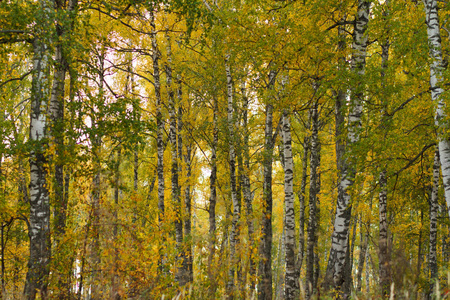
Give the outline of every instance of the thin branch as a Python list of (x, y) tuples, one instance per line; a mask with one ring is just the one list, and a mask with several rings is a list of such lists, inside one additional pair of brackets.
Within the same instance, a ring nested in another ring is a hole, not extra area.
[(26, 73), (19, 77), (13, 78), (10, 79), (0, 83), (0, 88), (4, 86), (6, 84), (10, 82), (19, 80), (20, 81), (24, 79), (33, 72), (30, 71)]
[(420, 153), (418, 153), (415, 157), (410, 160), (409, 161), (406, 165), (392, 175), (397, 176), (401, 173), (401, 172), (410, 167), (419, 157), (423, 156), (423, 155), (426, 151), (427, 150), (432, 147), (436, 145), (436, 143), (431, 143), (431, 144), (424, 146)]

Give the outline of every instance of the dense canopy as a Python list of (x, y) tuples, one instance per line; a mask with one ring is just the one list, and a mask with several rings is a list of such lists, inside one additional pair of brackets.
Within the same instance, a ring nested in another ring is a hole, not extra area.
[(350, 299), (440, 299), (450, 288), (449, 262), (450, 256), (450, 109), (448, 55), (450, 48), (450, 6), (446, 1), (352, 0), (111, 0), (0, 0), (0, 257), (1, 299)]

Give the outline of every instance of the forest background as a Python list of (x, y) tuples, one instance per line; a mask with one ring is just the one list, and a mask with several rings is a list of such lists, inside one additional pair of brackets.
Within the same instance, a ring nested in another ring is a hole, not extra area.
[(125, 0), (102, 1), (55, 0), (0, 0), (0, 279), (2, 299), (276, 299), (350, 298), (442, 299), (449, 289), (450, 227), (450, 163), (448, 54), (450, 50), (450, 6), (446, 1), (356, 0), (175, 0), (171, 1)]

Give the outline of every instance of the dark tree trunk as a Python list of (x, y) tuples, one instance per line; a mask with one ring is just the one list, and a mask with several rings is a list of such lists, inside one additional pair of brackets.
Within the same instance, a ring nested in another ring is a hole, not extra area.
[[(268, 99), (266, 104), (265, 115), (265, 139), (263, 155), (263, 174), (264, 178), (263, 185), (263, 206), (262, 229), (262, 234), (260, 248), (260, 257), (259, 270), (260, 288), (258, 291), (258, 300), (272, 300), (272, 257), (271, 253), (272, 245), (272, 166), (273, 158), (274, 142), (272, 134), (273, 130), (273, 106), (271, 103), (271, 99)], [(272, 89), (274, 84), (276, 74), (274, 71), (270, 71), (268, 89)]]

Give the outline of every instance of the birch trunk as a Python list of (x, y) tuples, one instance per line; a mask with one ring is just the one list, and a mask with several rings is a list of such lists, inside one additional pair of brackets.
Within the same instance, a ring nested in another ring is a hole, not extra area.
[(29, 137), (33, 147), (30, 153), (30, 200), (29, 234), (30, 240), (30, 253), (24, 291), (24, 299), (35, 299), (39, 291), (42, 299), (47, 299), (47, 290), (49, 270), (49, 266), (51, 255), (50, 232), (50, 212), (49, 193), (47, 187), (47, 172), (46, 168), (47, 158), (45, 153), (47, 146), (47, 122), (45, 110), (48, 104), (50, 95), (50, 68), (52, 36), (54, 2), (49, 0), (40, 0), (40, 8), (37, 14), (37, 21), (35, 27), (36, 37), (33, 42), (33, 71), (31, 95), (30, 132)]
[[(328, 290), (332, 287), (337, 290), (341, 290), (345, 280), (344, 271), (345, 259), (349, 242), (349, 230), (351, 215), (351, 203), (350, 190), (353, 185), (356, 172), (356, 164), (354, 156), (351, 153), (353, 145), (359, 141), (359, 132), (361, 125), (361, 121), (363, 94), (363, 87), (362, 83), (356, 83), (352, 90), (350, 102), (350, 111), (348, 123), (347, 145), (345, 150), (350, 156), (342, 162), (337, 203), (334, 225), (334, 230), (332, 236), (332, 245), (330, 251), (324, 287)], [(360, 78), (365, 74), (365, 63), (367, 43), (367, 37), (365, 34), (369, 19), (370, 1), (359, 0), (353, 36), (353, 52), (351, 62), (351, 70)]]
[(215, 272), (212, 268), (215, 255), (215, 248), (216, 240), (215, 236), (216, 232), (216, 213), (217, 191), (216, 183), (217, 177), (217, 158), (216, 154), (218, 143), (218, 135), (219, 131), (218, 126), (218, 102), (217, 97), (213, 96), (213, 141), (211, 147), (211, 164), (210, 187), (210, 193), (208, 213), (209, 213), (209, 245), (210, 251), (208, 259), (208, 271), (209, 277), (211, 281), (210, 288), (210, 299), (214, 298), (216, 287)]
[[(305, 224), (305, 206), (306, 186), (308, 174), (307, 175), (308, 163), (308, 156), (310, 145), (310, 139), (308, 135), (306, 135), (303, 141), (303, 146), (302, 169), (302, 176), (300, 190), (298, 193), (299, 203), (299, 243), (298, 254), (296, 264), (296, 274), (297, 286), (301, 285), (300, 284), (300, 275), (303, 262), (304, 258), (305, 246), (304, 228)], [(310, 121), (309, 119), (306, 128), (308, 132), (310, 129)], [(308, 118), (310, 119), (311, 114), (309, 113)]]
[(191, 221), (192, 209), (191, 188), (192, 164), (192, 159), (195, 155), (195, 150), (191, 143), (186, 143), (186, 153), (185, 157), (186, 169), (186, 176), (187, 180), (185, 188), (185, 221), (184, 234), (187, 241), (184, 266), (186, 274), (186, 282), (193, 282), (193, 262), (191, 228)]
[(319, 179), (318, 174), (320, 150), (318, 134), (319, 126), (319, 121), (318, 102), (316, 101), (311, 109), (311, 115), (312, 129), (310, 141), (311, 143), (310, 170), (310, 179), (309, 202), (309, 211), (307, 244), (306, 265), (306, 298), (309, 299), (312, 297), (315, 286), (315, 275), (314, 277), (315, 269), (315, 248), (317, 237), (316, 229), (317, 225), (316, 205), (318, 200), (319, 188)]
[(286, 262), (285, 271), (285, 285), (284, 298), (287, 300), (295, 299), (295, 297), (298, 292), (296, 281), (297, 281), (295, 269), (295, 217), (294, 204), (293, 181), (293, 172), (294, 168), (293, 163), (291, 130), (289, 113), (285, 108), (283, 115), (283, 134), (284, 156), (284, 170), (285, 174), (284, 179), (285, 205), (285, 264)]
[(435, 104), (435, 123), (438, 129), (437, 134), (438, 140), (439, 154), (446, 202), (447, 204), (447, 211), (450, 215), (450, 141), (446, 135), (448, 124), (446, 112), (446, 106), (444, 98), (440, 96), (444, 91), (442, 87), (443, 75), (443, 61), (441, 40), (437, 1), (438, 0), (424, 0), (425, 7), (427, 30), (429, 48), (429, 52), (431, 60), (430, 69), (430, 87), (432, 100)]
[[(367, 229), (364, 233), (364, 227), (362, 221), (362, 217), (360, 217), (360, 250), (358, 262), (357, 281), (356, 292), (361, 292), (362, 290), (362, 275), (366, 258), (366, 254), (367, 250), (369, 234)], [(370, 222), (368, 226), (367, 228), (370, 228)], [(366, 268), (367, 270), (367, 265)]]
[(379, 264), (380, 282), (382, 294), (384, 296), (388, 296), (390, 291), (390, 269), (389, 265), (390, 261), (388, 250), (388, 235), (387, 212), (387, 185), (386, 172), (384, 169), (380, 174), (379, 182), (380, 186), (379, 201), (379, 218), (380, 222), (379, 227)]
[[(158, 188), (158, 220), (160, 228), (162, 229), (164, 221), (165, 208), (164, 197), (165, 184), (164, 179), (164, 143), (163, 139), (164, 129), (164, 122), (162, 114), (162, 109), (163, 105), (161, 95), (160, 69), (159, 66), (160, 54), (157, 42), (155, 18), (155, 12), (150, 11), (151, 40), (152, 48), (152, 54), (153, 72), (156, 106), (157, 139), (157, 166)], [(162, 271), (164, 263), (163, 254), (160, 252), (159, 270)]]
[(55, 61), (56, 65), (54, 75), (53, 84), (49, 107), (50, 125), (50, 134), (56, 150), (55, 157), (55, 171), (54, 186), (55, 208), (54, 212), (55, 216), (55, 230), (56, 238), (59, 239), (64, 234), (66, 217), (67, 203), (64, 203), (64, 177), (62, 159), (62, 154), (64, 143), (63, 130), (64, 108), (64, 95), (65, 87), (66, 63), (64, 58), (61, 44), (56, 45)]
[[(272, 300), (272, 266), (271, 262), (272, 258), (271, 254), (272, 244), (272, 167), (274, 143), (272, 134), (273, 130), (273, 106), (270, 99), (268, 99), (265, 110), (265, 137), (263, 161), (263, 174), (264, 178), (263, 185), (263, 206), (262, 229), (261, 246), (260, 253), (261, 259), (259, 265), (259, 274), (260, 282), (258, 292), (258, 300)], [(269, 78), (268, 89), (272, 89), (274, 84), (276, 73), (275, 71), (270, 71)]]
[(119, 249), (117, 243), (117, 239), (119, 232), (118, 224), (119, 220), (118, 215), (118, 210), (121, 191), (120, 186), (120, 172), (121, 150), (120, 146), (116, 155), (115, 167), (114, 190), (114, 200), (115, 208), (113, 211), (114, 226), (113, 227), (113, 239), (112, 239), (114, 250), (113, 266), (111, 290), (111, 299), (116, 300), (120, 300), (121, 298), (120, 291), (119, 262)]
[(171, 178), (172, 202), (175, 212), (175, 217), (174, 221), (175, 229), (177, 256), (178, 271), (175, 277), (181, 287), (187, 283), (187, 271), (185, 268), (185, 255), (183, 247), (183, 220), (181, 210), (180, 189), (178, 179), (178, 171), (179, 173), (178, 162), (177, 133), (177, 114), (175, 104), (175, 98), (172, 86), (172, 65), (171, 40), (169, 35), (166, 36), (167, 42), (166, 50), (167, 54), (167, 62), (165, 65), (166, 81), (166, 85), (168, 96), (169, 126), (169, 139), (171, 146)]
[[(90, 249), (91, 269), (90, 280), (91, 278), (91, 294), (94, 299), (100, 298), (102, 286), (100, 282), (102, 278), (100, 244), (100, 208), (101, 186), (101, 173), (102, 169), (101, 162), (102, 135), (98, 125), (100, 120), (96, 119), (92, 119), (92, 127), (96, 127), (94, 131), (91, 134), (90, 138), (92, 146), (93, 158), (93, 164), (94, 176), (92, 184), (91, 198), (92, 212), (92, 240)], [(104, 68), (104, 64), (106, 52), (103, 47), (98, 55), (99, 65), (99, 87), (98, 100), (99, 102), (98, 107), (103, 106), (104, 94), (104, 87), (103, 89), (105, 71)]]
[[(65, 81), (68, 64), (61, 41), (59, 41), (55, 48), (55, 67), (54, 76), (50, 101), (48, 108), (48, 114), (50, 117), (50, 135), (56, 149), (55, 158), (55, 180), (54, 187), (55, 207), (54, 211), (55, 223), (55, 231), (56, 239), (60, 239), (65, 232), (66, 215), (67, 207), (67, 203), (64, 196), (64, 165), (63, 161), (64, 141), (64, 107)], [(74, 20), (72, 16), (72, 18), (67, 26), (58, 22), (56, 26), (56, 32), (59, 39), (67, 38), (67, 34), (69, 34), (72, 28)], [(77, 8), (77, 0), (70, 0), (68, 4), (67, 11), (69, 15), (74, 13)], [(63, 8), (61, 2), (56, 2), (58, 11), (60, 12)]]
[[(192, 232), (191, 234), (192, 226), (191, 222), (192, 210), (191, 208), (192, 204), (191, 193), (192, 159), (196, 149), (192, 146), (192, 142), (188, 141), (186, 145), (186, 153), (184, 157), (186, 166), (186, 175), (185, 198), (184, 227), (184, 239), (186, 240), (184, 260), (184, 267), (186, 274), (186, 282), (193, 282), (193, 265), (192, 242)], [(183, 135), (182, 131), (183, 127), (183, 118), (182, 89), (181, 79), (178, 76), (178, 90), (177, 94), (178, 102), (178, 156), (180, 160), (183, 156)], [(181, 162), (178, 166), (178, 171), (180, 175), (182, 171)]]
[[(380, 173), (379, 180), (380, 189), (379, 198), (379, 267), (381, 290), (383, 297), (389, 297), (391, 282), (390, 259), (390, 253), (388, 243), (388, 234), (389, 230), (387, 220), (387, 173), (385, 165)], [(381, 46), (382, 50), (381, 59), (381, 69), (382, 89), (386, 88), (385, 82), (386, 72), (389, 56), (389, 50), (390, 46), (389, 37), (387, 37)], [(385, 10), (383, 13), (383, 19), (386, 21), (388, 14), (388, 6), (390, 1), (385, 1)], [(387, 99), (382, 99), (382, 113), (385, 114), (385, 108), (387, 104)], [(386, 93), (382, 96), (386, 98)]]
[(439, 206), (438, 192), (439, 188), (439, 167), (440, 169), (439, 160), (439, 152), (437, 148), (434, 156), (432, 184), (431, 190), (430, 201), (430, 221), (429, 244), (429, 261), (430, 277), (429, 298), (431, 299), (433, 294), (435, 293), (434, 288), (435, 288), (436, 280), (438, 280), (437, 249), (437, 222)]
[(241, 90), (243, 97), (243, 123), (242, 127), (243, 135), (243, 165), (242, 184), (243, 196), (246, 209), (247, 218), (248, 236), (250, 248), (250, 254), (249, 258), (250, 262), (250, 281), (249, 288), (251, 294), (254, 289), (255, 285), (256, 266), (255, 259), (253, 254), (254, 240), (254, 228), (253, 215), (252, 198), (250, 176), (250, 164), (249, 141), (249, 136), (250, 134), (248, 126), (248, 112), (249, 100), (246, 91), (245, 83), (243, 82), (241, 85)]
[(235, 295), (235, 270), (237, 262), (236, 252), (236, 248), (238, 240), (238, 224), (240, 216), (240, 203), (237, 196), (236, 177), (236, 159), (235, 144), (234, 119), (235, 121), (234, 115), (233, 84), (229, 61), (229, 55), (225, 62), (225, 68), (227, 79), (227, 117), (229, 137), (229, 156), (230, 178), (230, 182), (231, 196), (233, 207), (232, 226), (230, 234), (230, 263), (228, 275), (227, 290), (227, 299), (233, 299)]

